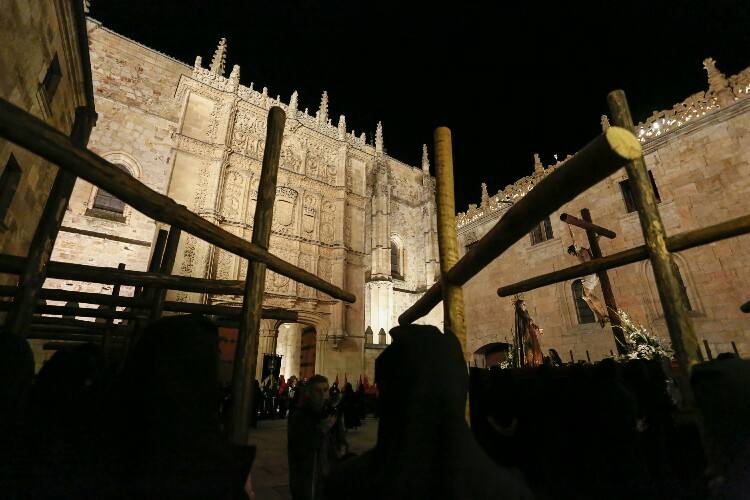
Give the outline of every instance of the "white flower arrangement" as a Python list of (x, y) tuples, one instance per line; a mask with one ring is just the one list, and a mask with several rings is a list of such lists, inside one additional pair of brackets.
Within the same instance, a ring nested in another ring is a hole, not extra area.
[(621, 326), (613, 326), (622, 330), (625, 338), (625, 346), (626, 354), (620, 358), (624, 360), (631, 359), (644, 359), (649, 360), (662, 357), (671, 358), (673, 354), (673, 350), (649, 332), (646, 328), (632, 320), (627, 313), (618, 309), (617, 314), (621, 322)]
[(497, 364), (502, 369), (508, 369), (513, 368), (515, 367), (514, 362), (514, 349), (510, 349), (507, 354), (506, 359)]

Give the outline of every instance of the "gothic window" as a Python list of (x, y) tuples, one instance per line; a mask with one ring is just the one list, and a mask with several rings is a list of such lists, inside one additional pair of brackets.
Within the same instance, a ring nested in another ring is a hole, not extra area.
[[(619, 183), (628, 214), (637, 210), (637, 208), (628, 178)], [(661, 203), (660, 195), (651, 170), (648, 174), (656, 197), (657, 203)]]
[[(110, 193), (102, 189), (98, 189), (92, 205), (93, 210), (88, 214), (101, 217), (122, 222), (125, 222), (124, 215), (125, 203)], [(114, 164), (119, 168), (129, 174), (131, 173), (125, 166), (118, 164)]]
[(390, 256), (391, 254), (391, 274), (394, 278), (399, 279), (403, 279), (403, 250), (401, 246), (396, 239), (391, 239)]
[(42, 84), (48, 105), (51, 102), (55, 94), (62, 76), (62, 72), (57, 54), (56, 53), (49, 65)]
[(553, 238), (553, 234), (551, 224), (549, 217), (546, 217), (535, 227), (530, 234), (531, 236), (531, 244), (532, 246), (549, 240)]
[(22, 171), (14, 156), (11, 154), (6, 164), (5, 168), (0, 176), (0, 227), (5, 228), (4, 223), (12, 201), (17, 190), (21, 177)]
[(595, 323), (595, 317), (593, 312), (588, 305), (583, 299), (583, 289), (581, 279), (576, 279), (571, 286), (579, 325), (580, 324)]

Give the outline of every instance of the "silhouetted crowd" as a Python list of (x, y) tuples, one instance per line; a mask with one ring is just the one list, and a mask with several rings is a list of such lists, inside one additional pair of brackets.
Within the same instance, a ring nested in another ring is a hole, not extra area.
[[(411, 326), (391, 329), (392, 342), (377, 359), (375, 368), (376, 406), (363, 383), (338, 385), (318, 374), (302, 381), (267, 378), (255, 386), (257, 405), (253, 417), (287, 418), (290, 491), (294, 500), (389, 499), (599, 499), (746, 498), (750, 489), (750, 363), (729, 355), (694, 368), (692, 382), (706, 435), (700, 433), (694, 415), (681, 412), (670, 386), (669, 367), (661, 362), (632, 361), (623, 365), (608, 359), (594, 365), (505, 370), (468, 370), (457, 338), (430, 326)], [(218, 336), (216, 327), (201, 315), (167, 317), (148, 326), (117, 371), (107, 364), (98, 345), (80, 344), (56, 351), (35, 377), (33, 355), (26, 340), (0, 334), (0, 497), (4, 499), (253, 499), (251, 468), (256, 448), (230, 445), (226, 430), (232, 402), (218, 381)], [(365, 415), (374, 411), (378, 418), (377, 443), (373, 449), (356, 456), (349, 448), (346, 430), (361, 427)], [(467, 424), (467, 395), (470, 391), (471, 429)], [(717, 481), (708, 492), (707, 473)]]
[[(293, 374), (287, 382), (283, 374), (276, 377), (271, 373), (261, 382), (255, 381), (256, 404), (255, 413), (255, 424), (257, 420), (270, 419), (282, 419), (287, 417), (300, 405), (300, 401), (304, 388), (309, 381), (306, 377), (300, 380)], [(335, 408), (346, 429), (356, 429), (362, 425), (362, 420), (368, 415), (377, 416), (377, 386), (369, 384), (366, 378), (360, 378), (356, 391), (352, 383), (345, 381), (341, 390), (337, 378), (329, 388), (330, 404)], [(230, 386), (225, 389), (228, 398)]]

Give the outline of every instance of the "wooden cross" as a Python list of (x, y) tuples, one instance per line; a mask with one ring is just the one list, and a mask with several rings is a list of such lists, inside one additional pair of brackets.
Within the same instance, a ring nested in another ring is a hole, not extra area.
[[(593, 259), (599, 259), (603, 257), (598, 241), (598, 236), (602, 236), (610, 239), (616, 238), (616, 233), (608, 229), (593, 223), (588, 209), (584, 208), (581, 212), (581, 219), (565, 213), (560, 215), (560, 219), (571, 226), (579, 227), (585, 230), (587, 235), (590, 251)], [(625, 341), (616, 303), (609, 278), (606, 269), (596, 273), (600, 281), (603, 296), (616, 345), (619, 354), (625, 354)]]

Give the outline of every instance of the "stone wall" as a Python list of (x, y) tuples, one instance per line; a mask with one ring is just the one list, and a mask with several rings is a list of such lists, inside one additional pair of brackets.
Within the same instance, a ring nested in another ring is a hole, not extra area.
[[(71, 1), (11, 0), (3, 4), (3, 14), (0, 20), (0, 66), (4, 69), (0, 75), (0, 97), (41, 119), (68, 136), (72, 129), (76, 107), (87, 104), (86, 87), (91, 85), (84, 73), (76, 25), (81, 20)], [(21, 172), (20, 180), (0, 229), (0, 252), (22, 256), (26, 255), (58, 168), (0, 138), (0, 169), (7, 169), (12, 155)], [(44, 82), (55, 57), (59, 64), (59, 81), (53, 94), (48, 94)], [(15, 278), (4, 277), (3, 284), (15, 283)]]
[[(174, 133), (179, 112), (179, 102), (174, 96), (179, 76), (190, 71), (188, 66), (108, 30), (95, 21), (89, 20), (90, 53), (97, 111), (99, 115), (97, 126), (92, 131), (89, 148), (109, 161), (125, 168), (130, 174), (157, 191), (165, 194), (169, 176)], [(157, 226), (153, 220), (126, 206), (120, 218), (94, 208), (97, 187), (78, 179), (53, 254), (53, 260), (109, 267), (124, 263), (127, 269), (146, 270)], [(111, 285), (49, 280), (46, 286), (80, 291), (111, 293)], [(132, 287), (123, 287), (122, 294), (132, 295)]]
[[(639, 128), (647, 166), (653, 175), (661, 200), (659, 207), (668, 235), (672, 235), (700, 228), (750, 213), (750, 99), (746, 99), (745, 85), (736, 77), (735, 98), (719, 106), (713, 92), (701, 93), (702, 99), (676, 105), (672, 114), (659, 113)], [(564, 212), (579, 216), (581, 208), (589, 208), (595, 222), (617, 232), (616, 240), (599, 239), (603, 254), (609, 255), (644, 243), (637, 212), (627, 213), (620, 183), (627, 178), (623, 169), (550, 215), (553, 237), (549, 240), (532, 246), (530, 236), (522, 239), (464, 286), (470, 353), (489, 342), (512, 341), (514, 319), (511, 298), (499, 298), (495, 292), (498, 287), (576, 264), (577, 260), (565, 253), (572, 239), (558, 215)], [(750, 325), (738, 308), (750, 295), (750, 265), (750, 237), (742, 236), (678, 253), (675, 257), (692, 307), (691, 316), (699, 341), (707, 340), (714, 353), (731, 351), (731, 342), (735, 341), (741, 353), (750, 353)], [(586, 359), (586, 350), (594, 361), (616, 350), (611, 330), (594, 323), (579, 324), (571, 288), (572, 281), (552, 285), (523, 294), (531, 315), (544, 331), (541, 340), (543, 352), (553, 347), (567, 360), (571, 350), (575, 359)], [(650, 264), (641, 262), (612, 270), (609, 274), (618, 306), (666, 341), (668, 335)], [(537, 164), (536, 173), (491, 197), (486, 196), (485, 207), (472, 206), (467, 214), (459, 214), (459, 240), (463, 247), (477, 240), (495, 224), (507, 207), (502, 201), (523, 195), (543, 173)], [(575, 228), (575, 243), (588, 247), (584, 231)], [(695, 106), (705, 106), (699, 114), (694, 112)]]

